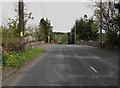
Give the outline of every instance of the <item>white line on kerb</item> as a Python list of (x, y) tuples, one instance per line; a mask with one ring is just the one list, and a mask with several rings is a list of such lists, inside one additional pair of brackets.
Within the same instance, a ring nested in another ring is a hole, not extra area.
[(97, 71), (91, 66), (90, 68), (97, 73), (99, 71)]

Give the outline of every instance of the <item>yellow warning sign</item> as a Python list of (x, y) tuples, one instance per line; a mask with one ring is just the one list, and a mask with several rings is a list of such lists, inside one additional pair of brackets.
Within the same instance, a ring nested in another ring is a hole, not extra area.
[(20, 35), (21, 36), (23, 36), (23, 32), (21, 30)]

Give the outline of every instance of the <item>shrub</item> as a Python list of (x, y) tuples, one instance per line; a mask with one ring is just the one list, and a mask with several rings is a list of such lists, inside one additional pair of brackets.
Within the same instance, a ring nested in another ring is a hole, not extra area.
[(8, 28), (10, 29), (6, 28), (2, 28), (2, 47), (7, 49), (11, 51), (14, 50), (21, 50), (21, 48), (22, 44), (21, 46), (22, 43), (20, 39), (21, 38), (16, 35), (18, 34), (16, 34), (14, 29)]
[(17, 51), (21, 50), (23, 46), (23, 42), (21, 42), (19, 38), (13, 38), (15, 39), (10, 39), (8, 42), (8, 44), (7, 49), (11, 51), (16, 51), (17, 49)]

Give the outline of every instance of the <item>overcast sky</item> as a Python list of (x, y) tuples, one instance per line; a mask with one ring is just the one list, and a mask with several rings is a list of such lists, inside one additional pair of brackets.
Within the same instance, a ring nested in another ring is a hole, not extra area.
[[(38, 24), (40, 20), (42, 17), (47, 18), (51, 21), (53, 27), (53, 31), (66, 32), (70, 31), (70, 30), (72, 27), (74, 23), (76, 18), (80, 18), (84, 16), (84, 14), (88, 15), (88, 17), (94, 16), (93, 15), (94, 11), (94, 7), (92, 5), (91, 7), (91, 2), (25, 2), (25, 7), (27, 12), (32, 12), (32, 16), (34, 17), (34, 20), (30, 20), (28, 23), (28, 25), (33, 26), (38, 26)], [(0, 14), (1, 12), (2, 11), (2, 20), (0, 20), (0, 24), (1, 23), (4, 25), (6, 25), (8, 21), (9, 16), (10, 18), (14, 18), (15, 17), (15, 13), (14, 9), (17, 8), (17, 3), (15, 2), (2, 2), (1, 4), (0, 2), (0, 6), (2, 6), (2, 10), (0, 8)]]

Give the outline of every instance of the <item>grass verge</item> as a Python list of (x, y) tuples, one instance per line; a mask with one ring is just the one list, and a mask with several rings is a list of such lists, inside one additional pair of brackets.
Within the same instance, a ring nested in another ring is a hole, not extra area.
[(6, 53), (8, 54), (2, 55), (2, 59), (3, 71), (6, 66), (7, 68), (10, 67), (19, 68), (27, 62), (31, 60), (32, 59), (33, 59), (40, 54), (45, 52), (45, 50), (41, 48), (28, 48), (23, 51), (13, 51)]

